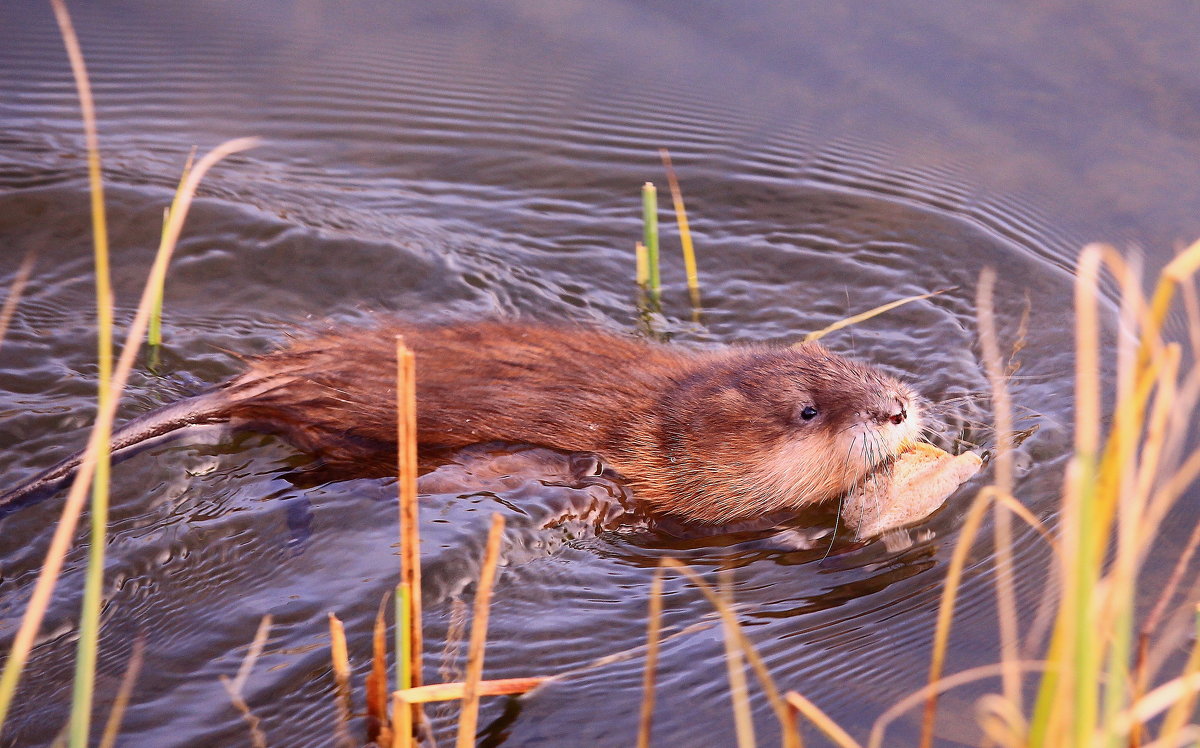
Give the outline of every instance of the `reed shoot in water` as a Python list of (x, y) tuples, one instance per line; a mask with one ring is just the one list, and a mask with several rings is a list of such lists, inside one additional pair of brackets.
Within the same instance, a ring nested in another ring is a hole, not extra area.
[[(157, 287), (149, 324), (147, 342), (156, 351), (162, 344), (162, 322), (165, 286), (165, 274), (162, 281)], [(170, 206), (164, 209), (163, 220), (163, 232), (165, 233), (171, 212), (177, 207), (181, 197), (183, 187), (192, 168), (197, 148), (193, 147), (190, 152), (185, 164)]]
[(642, 189), (643, 221), (643, 243), (647, 251), (648, 286), (652, 301), (658, 303), (661, 293), (657, 193), (654, 183), (646, 182)]

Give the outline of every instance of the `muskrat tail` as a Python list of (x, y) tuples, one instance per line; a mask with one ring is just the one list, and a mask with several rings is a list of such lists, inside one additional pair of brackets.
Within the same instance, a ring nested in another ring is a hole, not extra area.
[[(140, 451), (173, 436), (186, 427), (228, 421), (228, 394), (222, 390), (215, 389), (168, 405), (144, 414), (126, 423), (113, 432), (110, 443), (111, 457), (114, 461), (128, 458)], [(83, 462), (84, 451), (69, 457), (18, 486), (0, 494), (0, 516), (49, 496), (68, 482)]]

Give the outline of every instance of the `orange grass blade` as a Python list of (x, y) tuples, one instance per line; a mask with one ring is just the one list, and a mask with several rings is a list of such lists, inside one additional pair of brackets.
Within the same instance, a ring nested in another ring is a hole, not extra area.
[(505, 523), (503, 514), (493, 514), (476, 594), (463, 695), (463, 702), (458, 731), (457, 748), (470, 748), (474, 746), (479, 704), (479, 685), (482, 675), (491, 594), (502, 541)]
[(332, 669), (336, 686), (335, 700), (338, 713), (334, 732), (336, 744), (344, 746), (352, 745), (349, 735), (348, 724), (352, 712), (351, 705), (350, 682), (351, 673), (344, 624), (330, 611), (328, 618), (330, 628)]
[(368, 741), (383, 745), (390, 743), (390, 727), (388, 715), (387, 651), (386, 638), (386, 626), (384, 614), (387, 603), (386, 594), (380, 604), (374, 624), (373, 635), (373, 645), (372, 668), (366, 679), (366, 702), (368, 722)]
[(414, 704), (403, 697), (404, 691), (398, 691), (393, 694), (392, 702), (395, 721), (392, 743), (392, 748), (410, 748), (414, 745), (413, 734), (413, 714)]
[(12, 318), (26, 286), (36, 258), (34, 252), (29, 252), (23, 261), (10, 287), (9, 292), (0, 311), (0, 345), (2, 345)]
[(397, 386), (399, 514), (401, 553), (401, 581), (409, 589), (410, 645), (409, 675), (412, 687), (422, 685), (423, 672), (422, 668), (423, 646), (421, 597), (421, 575), (418, 496), (417, 489), (417, 428), (415, 356), (397, 335)]

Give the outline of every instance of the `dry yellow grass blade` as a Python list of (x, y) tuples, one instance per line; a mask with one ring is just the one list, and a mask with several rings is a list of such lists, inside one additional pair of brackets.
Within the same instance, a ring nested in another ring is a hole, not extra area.
[[(1168, 743), (1176, 741), (1189, 718), (1193, 713), (1196, 700), (1196, 692), (1192, 691), (1179, 699), (1170, 707), (1159, 734), (1159, 740)], [(1190, 677), (1200, 671), (1200, 639), (1197, 639), (1193, 644), (1188, 660), (1184, 668), (1183, 677)], [(1200, 606), (1196, 606), (1197, 615), (1200, 619)]]
[[(983, 361), (992, 392), (993, 414), (997, 435), (994, 457), (994, 479), (1000, 496), (1011, 497), (1014, 485), (1012, 456), (1009, 437), (1013, 430), (1012, 406), (1000, 353), (993, 306), (996, 272), (990, 266), (982, 271), (977, 289), (976, 300), (977, 316)], [(1001, 659), (1006, 666), (1002, 677), (1004, 698), (1020, 712), (1022, 703), (1020, 670), (1010, 665), (1017, 662), (1019, 633), (1013, 579), (1012, 549), (1013, 537), (1007, 503), (996, 502), (993, 506), (994, 523), (997, 613), (999, 621)]]
[(479, 686), (482, 676), (490, 603), (505, 523), (503, 514), (493, 514), (476, 594), (469, 647), (462, 707), (458, 729), (457, 748), (470, 748), (474, 746), (479, 704)]
[(643, 699), (640, 712), (637, 748), (649, 748), (650, 736), (655, 698), (655, 676), (661, 632), (662, 598), (662, 566), (655, 570), (652, 582), (647, 623), (647, 649), (643, 683)]
[(266, 738), (261, 729), (261, 721), (251, 710), (244, 698), (244, 685), (262, 651), (269, 634), (272, 623), (272, 616), (266, 615), (261, 620), (253, 640), (235, 678), (231, 680), (223, 676), (220, 680), (232, 703), (242, 716), (250, 731), (251, 743), (255, 748), (266, 748), (267, 744)]
[(34, 253), (30, 252), (23, 261), (9, 289), (3, 305), (0, 309), (0, 345), (2, 345), (12, 318), (26, 286), (34, 264), (35, 258)]
[(11, 700), (46, 611), (67, 551), (71, 543), (96, 466), (96, 455), (100, 452), (103, 435), (111, 430), (118, 400), (131, 372), (141, 341), (145, 337), (154, 288), (166, 271), (166, 265), (177, 242), (197, 186), (212, 166), (228, 155), (254, 147), (258, 139), (244, 138), (223, 143), (201, 159), (187, 181), (179, 209), (171, 215), (147, 282), (113, 374), (109, 399), (99, 411), (82, 462), (70, 489), (43, 565), (26, 610), (12, 644), (0, 681), (0, 727), (4, 723)]
[(392, 703), (392, 710), (394, 717), (394, 723), (392, 748), (410, 748), (414, 745), (413, 734), (413, 711), (415, 707), (414, 703), (405, 699), (404, 692), (398, 691), (393, 694)]
[[(432, 684), (412, 688), (397, 692), (407, 704), (418, 704), (459, 700), (464, 697), (466, 685), (463, 681), (454, 683)], [(477, 685), (476, 692), (479, 697), (524, 694), (551, 680), (551, 677), (526, 677), (505, 679), (481, 680)]]
[(995, 487), (990, 486), (982, 489), (975, 498), (965, 520), (947, 572), (944, 590), (939, 609), (931, 657), (929, 681), (930, 685), (926, 687), (927, 699), (922, 721), (921, 746), (927, 748), (932, 745), (938, 695), (942, 692), (932, 686), (943, 680), (942, 675), (956, 600), (967, 556), (973, 545), (983, 519), (984, 513), (996, 492)]
[(638, 285), (643, 287), (647, 286), (649, 279), (649, 263), (648, 252), (645, 245), (641, 242), (635, 243), (635, 260), (636, 264), (635, 275), (635, 280)]
[(695, 253), (681, 190), (667, 148), (660, 148), (659, 151), (667, 176), (680, 237), (690, 298), (693, 307), (697, 309), (701, 306), (701, 302)]
[(732, 611), (732, 571), (724, 568), (721, 573), (721, 588), (718, 594), (721, 605), (727, 668), (735, 722), (735, 731), (739, 748), (753, 748), (756, 744), (754, 727), (749, 700), (749, 693), (744, 666), (744, 644), (740, 636), (740, 629), (735, 616)]
[(830, 333), (867, 320), (903, 305), (932, 297), (954, 289), (941, 289), (933, 292), (908, 297), (873, 308), (867, 311), (838, 321), (820, 330), (807, 334), (799, 344), (816, 341)]
[(736, 615), (730, 605), (701, 577), (692, 569), (676, 559), (664, 558), (660, 562), (663, 566), (675, 569), (686, 575), (706, 597), (721, 617), (723, 624), (727, 619), (733, 624), (741, 641), (740, 648), (750, 663), (776, 716), (780, 723), (784, 734), (783, 742), (784, 748), (799, 748), (797, 735), (793, 733), (789, 734), (788, 727), (793, 724), (793, 717), (778, 688), (752, 642), (745, 634), (737, 623)]
[[(995, 678), (1002, 675), (1006, 665), (1000, 663), (991, 665), (981, 666), (958, 672), (926, 685), (895, 703), (881, 714), (873, 724), (867, 745), (870, 748), (883, 748), (885, 731), (898, 717), (930, 700), (931, 695), (937, 695), (966, 684), (989, 678)], [(1043, 671), (1047, 669), (1047, 663), (1043, 661), (1022, 660), (1017, 662), (1018, 668), (1023, 672)]]
[(813, 703), (795, 691), (791, 691), (786, 694), (786, 701), (796, 712), (804, 716), (826, 735), (832, 742), (841, 748), (862, 748), (860, 744), (855, 740)]
[(101, 738), (98, 748), (114, 748), (118, 737), (125, 712), (142, 666), (145, 644), (145, 638), (139, 634), (134, 641), (129, 662), (120, 684)]
[(989, 694), (980, 698), (976, 703), (979, 726), (987, 739), (983, 744), (997, 746), (1001, 748), (1026, 748), (1027, 744), (1028, 725), (1019, 707), (1004, 697), (997, 694)]
[(1144, 724), (1170, 708), (1183, 699), (1193, 697), (1200, 689), (1200, 672), (1171, 680), (1137, 700), (1132, 706), (1120, 714), (1108, 736), (1124, 736), (1129, 734), (1135, 725)]

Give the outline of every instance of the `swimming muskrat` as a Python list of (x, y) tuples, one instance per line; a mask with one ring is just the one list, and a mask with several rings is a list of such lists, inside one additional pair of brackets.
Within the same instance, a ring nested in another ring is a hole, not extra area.
[[(874, 368), (840, 356), (813, 342), (785, 349), (758, 345), (703, 349), (657, 343), (591, 328), (494, 321), (423, 325), (382, 318), (371, 325), (299, 337), (280, 351), (249, 360), (247, 372), (209, 391), (136, 418), (113, 434), (114, 454), (191, 425), (218, 423), (279, 434), (333, 466), (367, 471), (369, 464), (393, 464), (396, 447), (395, 338), (399, 334), (414, 352), (417, 372), (418, 438), (422, 449), (451, 448), (492, 441), (525, 443), (596, 454), (629, 482), (635, 497), (653, 511), (707, 523), (718, 523), (807, 506), (842, 495), (918, 437), (922, 421), (917, 395), (910, 387)], [(74, 456), (0, 498), (0, 506), (56, 488), (79, 467)]]

